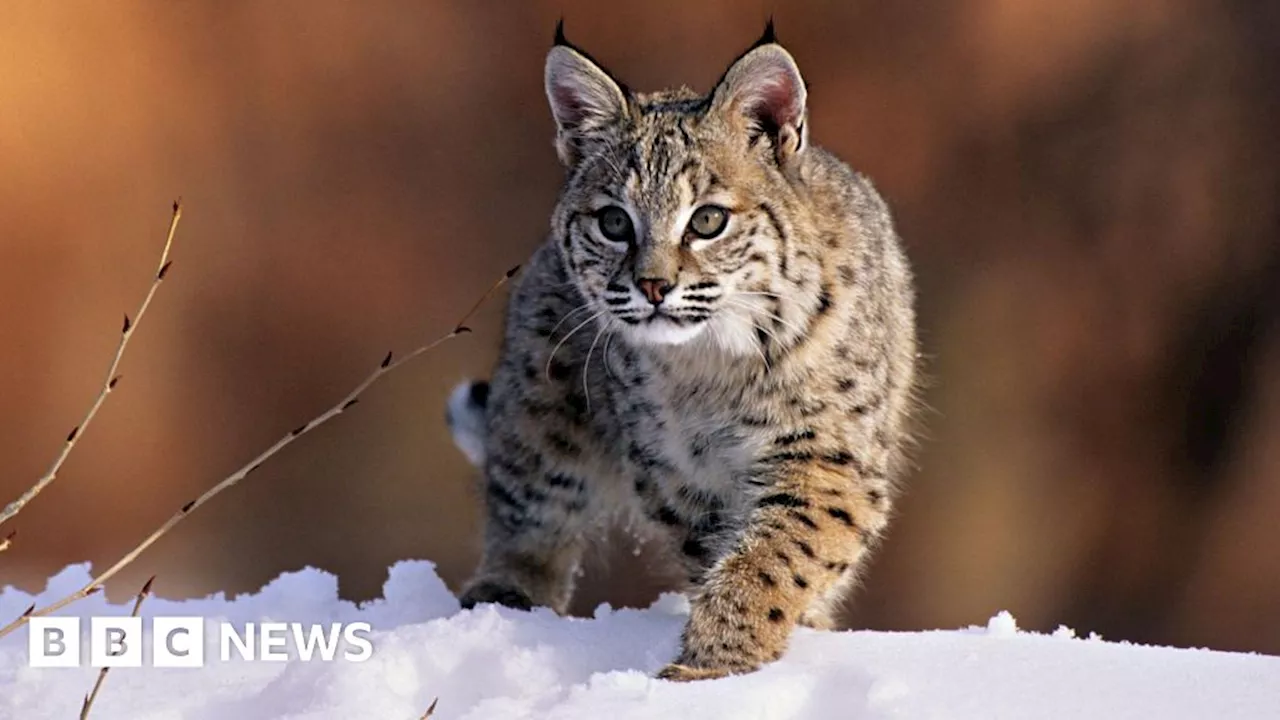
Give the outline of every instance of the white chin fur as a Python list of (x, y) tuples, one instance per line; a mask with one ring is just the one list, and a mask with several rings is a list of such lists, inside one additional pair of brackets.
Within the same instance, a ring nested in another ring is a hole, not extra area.
[(633, 326), (627, 326), (627, 331), (634, 343), (639, 344), (664, 345), (680, 345), (688, 342), (700, 336), (706, 329), (706, 322), (690, 325), (677, 325), (662, 318), (658, 318), (651, 322)]

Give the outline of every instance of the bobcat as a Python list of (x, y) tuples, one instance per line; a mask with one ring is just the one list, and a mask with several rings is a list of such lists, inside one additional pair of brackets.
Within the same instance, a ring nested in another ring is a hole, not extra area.
[(458, 444), (485, 473), (486, 532), (482, 561), (460, 597), (464, 608), (491, 601), (515, 608), (546, 606), (563, 613), (570, 600), (579, 561), (592, 531), (625, 512), (655, 530), (694, 592), (678, 658), (659, 673), (661, 679), (688, 680), (749, 672), (780, 656), (796, 623), (824, 629), (886, 525), (903, 456), (917, 359), (911, 274), (885, 204), (868, 180), (808, 141), (805, 84), (791, 55), (776, 42), (771, 22), (763, 37), (733, 63), (707, 96), (685, 89), (634, 93), (558, 31), (545, 66), (546, 91), (558, 130), (555, 145), (568, 176), (552, 217), (550, 238), (534, 254), (512, 291), (501, 357), (490, 382), (463, 383), (450, 399), (448, 417)]

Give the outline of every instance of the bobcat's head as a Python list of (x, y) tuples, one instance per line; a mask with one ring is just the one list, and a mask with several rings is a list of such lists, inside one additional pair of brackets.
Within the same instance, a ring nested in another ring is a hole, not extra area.
[(685, 88), (651, 93), (634, 93), (585, 53), (567, 42), (560, 27), (545, 66), (546, 91), (557, 126), (556, 149), (569, 174), (551, 222), (565, 265), (601, 322), (635, 345), (681, 344), (702, 337), (735, 354), (757, 353), (764, 328), (777, 327), (775, 317), (787, 314), (779, 303), (808, 281), (790, 279), (787, 264), (797, 232), (795, 175), (807, 148), (805, 85), (791, 55), (776, 42), (771, 23), (764, 36), (730, 66), (705, 97)]

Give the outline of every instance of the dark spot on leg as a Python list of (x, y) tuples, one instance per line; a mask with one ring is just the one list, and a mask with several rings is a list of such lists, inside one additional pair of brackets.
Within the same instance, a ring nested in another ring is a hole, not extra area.
[(798, 540), (793, 542), (796, 546), (807, 558), (812, 559), (816, 556), (814, 551), (809, 543)]
[(577, 478), (573, 476), (561, 473), (551, 473), (546, 476), (547, 483), (552, 487), (572, 489), (577, 489), (579, 490), (583, 488), (583, 482)]
[(791, 445), (804, 440), (813, 440), (816, 436), (814, 429), (805, 429), (805, 430), (780, 436), (775, 439), (775, 444), (783, 447)]
[(764, 458), (765, 462), (807, 461), (813, 459), (813, 453), (801, 451), (788, 451), (773, 454)]
[(796, 586), (802, 589), (806, 589), (809, 584), (807, 580), (803, 577), (797, 574), (793, 576), (793, 581)]
[(496, 501), (505, 506), (521, 509), (525, 508), (523, 503), (513, 493), (500, 482), (491, 479), (487, 485), (487, 495), (491, 501)]
[(587, 406), (585, 398), (581, 393), (575, 392), (569, 394), (565, 399), (565, 405), (571, 412), (570, 417), (574, 419), (581, 419), (585, 414), (587, 410)]
[(668, 526), (678, 526), (683, 524), (680, 518), (675, 511), (670, 506), (664, 505), (659, 508), (655, 514), (655, 519), (661, 523)]
[(771, 622), (778, 623), (782, 622), (784, 620), (785, 616), (781, 608), (773, 607), (768, 611), (768, 618)]
[(806, 527), (812, 530), (817, 530), (818, 526), (808, 515), (802, 512), (793, 510), (788, 513), (794, 519)]
[(552, 360), (548, 366), (548, 373), (553, 380), (564, 381), (570, 377), (573, 369), (571, 365), (557, 360)]
[(854, 459), (853, 454), (846, 450), (841, 451), (822, 456), (822, 460), (829, 463), (842, 466), (849, 465)]
[(758, 574), (759, 579), (765, 586), (770, 587), (776, 586), (776, 581), (771, 575), (764, 571), (760, 571)]
[(546, 437), (547, 442), (558, 452), (562, 455), (568, 457), (578, 457), (581, 453), (581, 448), (571, 440), (562, 434), (557, 432), (549, 432)]
[(844, 509), (836, 507), (828, 507), (826, 512), (834, 518), (839, 520), (849, 527), (853, 526), (854, 522), (850, 514)]
[(817, 309), (816, 314), (820, 316), (825, 314), (831, 309), (833, 301), (829, 289), (824, 286), (821, 290), (819, 296), (819, 305)]
[(782, 493), (777, 493), (763, 497), (757, 503), (757, 507), (761, 508), (770, 506), (795, 507), (808, 507), (809, 503), (805, 500), (793, 494), (784, 492)]
[(681, 550), (684, 555), (697, 560), (705, 560), (708, 554), (707, 548), (697, 540), (692, 538), (685, 541), (682, 545)]

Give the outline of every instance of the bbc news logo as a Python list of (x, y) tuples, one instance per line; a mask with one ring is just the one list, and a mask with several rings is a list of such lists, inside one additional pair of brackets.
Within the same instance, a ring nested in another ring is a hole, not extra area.
[[(237, 659), (245, 661), (285, 662), (295, 658), (302, 660), (364, 662), (371, 657), (374, 648), (368, 638), (372, 626), (365, 622), (317, 624), (273, 622), (235, 624), (217, 621), (217, 657), (222, 663)], [(90, 617), (87, 643), (89, 665), (93, 667), (141, 667), (144, 663), (144, 648), (149, 648), (149, 664), (155, 667), (177, 668), (204, 667), (207, 647), (206, 620), (200, 617), (161, 617), (150, 618), (150, 643), (144, 632), (143, 619), (139, 617)], [(29, 666), (39, 668), (78, 667), (83, 664), (84, 639), (81, 633), (81, 619), (77, 617), (40, 617), (29, 620)]]

